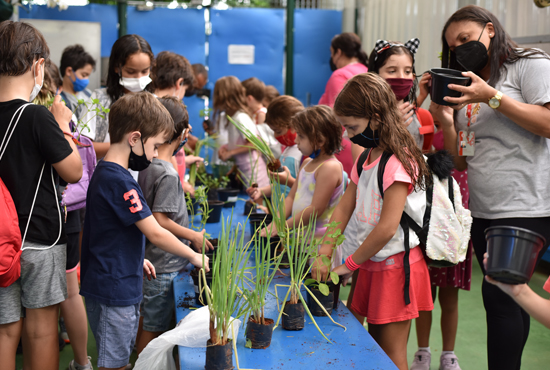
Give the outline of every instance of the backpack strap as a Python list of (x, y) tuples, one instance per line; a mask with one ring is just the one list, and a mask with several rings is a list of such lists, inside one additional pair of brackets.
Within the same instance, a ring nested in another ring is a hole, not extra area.
[(416, 115), (418, 119), (421, 126), (419, 129), (419, 132), (424, 138), (422, 150), (424, 152), (429, 152), (433, 143), (434, 133), (434, 125), (433, 118), (428, 110), (423, 109), (419, 107), (416, 111)]
[(363, 170), (363, 165), (366, 161), (370, 152), (373, 149), (365, 149), (361, 154), (357, 162), (357, 169), (358, 177), (359, 179), (361, 175)]
[(403, 213), (402, 217), (400, 221), (400, 225), (404, 231), (404, 239), (405, 253), (403, 259), (403, 263), (405, 272), (404, 293), (404, 299), (406, 305), (410, 304), (410, 266), (409, 257), (410, 253), (409, 238), (409, 226), (406, 213)]
[(453, 210), (455, 211), (456, 214), (456, 209), (454, 201), (454, 183), (453, 178), (452, 176), (448, 176), (447, 181), (448, 179), (448, 195), (451, 202), (453, 206)]

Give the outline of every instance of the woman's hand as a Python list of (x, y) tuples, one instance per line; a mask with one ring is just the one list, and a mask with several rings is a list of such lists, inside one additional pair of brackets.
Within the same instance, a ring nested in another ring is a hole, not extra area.
[(454, 129), (454, 124), (453, 109), (450, 107), (437, 104), (432, 101), (430, 105), (429, 110), (433, 117), (434, 121), (438, 121), (442, 128), (449, 128), (453, 127)]
[(192, 155), (187, 155), (189, 156), (185, 156), (185, 164), (188, 166), (192, 165), (192, 164), (200, 162), (204, 162), (204, 158)]
[(448, 88), (463, 93), (463, 96), (458, 98), (443, 97), (446, 102), (457, 104), (451, 108), (457, 110), (462, 109), (465, 105), (473, 103), (488, 103), (489, 100), (497, 94), (497, 90), (489, 85), (481, 78), (472, 72), (463, 72), (462, 75), (471, 78), (471, 82), (470, 86), (464, 86), (452, 84), (448, 84)]
[(271, 177), (272, 177), (281, 184), (283, 185), (287, 184), (289, 179), (293, 179), (294, 180), (290, 173), (290, 171), (288, 167), (284, 166), (283, 167), (284, 172), (274, 172), (268, 171), (270, 176)]
[(147, 259), (144, 259), (143, 267), (144, 273), (144, 274), (150, 282), (152, 277), (153, 278), (156, 279), (156, 272), (155, 268), (151, 262)]
[[(519, 296), (526, 287), (526, 284), (517, 284), (515, 285), (507, 284), (497, 281), (486, 275), (485, 280), (490, 283), (497, 286), (504, 292), (510, 296), (515, 297)], [(488, 253), (485, 252), (483, 262), (485, 270), (487, 270)]]
[(69, 124), (72, 118), (72, 112), (65, 104), (60, 95), (56, 95), (53, 103), (51, 107), (49, 108), (51, 113), (52, 113), (59, 126), (62, 131), (68, 132), (70, 131)]
[(202, 231), (198, 232), (194, 232), (194, 235), (191, 241), (193, 247), (198, 253), (202, 253), (202, 250), (203, 240), (205, 240), (205, 246), (205, 250), (206, 252), (211, 251), (214, 249), (210, 241), (204, 239), (206, 231), (204, 228)]
[(341, 277), (340, 281), (342, 281), (342, 286), (346, 286), (349, 279), (353, 274), (353, 271), (349, 270), (345, 264), (341, 264), (343, 265), (338, 266), (332, 270), (333, 272), (337, 273)]
[(414, 105), (413, 105), (409, 102), (405, 102), (399, 105), (399, 110), (402, 118), (402, 122), (405, 127), (407, 127), (412, 121), (412, 117), (414, 113)]
[(225, 144), (218, 149), (218, 157), (223, 161), (225, 161), (232, 157), (231, 151), (228, 148), (227, 144)]
[(417, 105), (418, 107), (422, 106), (423, 103), (429, 94), (430, 93), (431, 81), (431, 75), (428, 71), (422, 75), (422, 76), (419, 82), (419, 94), (417, 98)]

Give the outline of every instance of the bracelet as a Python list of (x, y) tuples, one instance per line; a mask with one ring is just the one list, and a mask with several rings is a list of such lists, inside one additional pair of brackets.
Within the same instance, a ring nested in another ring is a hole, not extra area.
[(63, 134), (68, 136), (72, 138), (73, 138), (73, 134), (69, 132), (63, 131)]
[(347, 268), (351, 271), (353, 271), (357, 270), (360, 266), (353, 261), (352, 256), (351, 254), (345, 261), (345, 264)]
[(76, 145), (79, 147), (91, 147), (91, 145), (88, 145), (81, 142), (76, 138), (73, 135), (73, 134), (69, 132), (63, 131), (63, 134), (69, 136), (75, 144)]

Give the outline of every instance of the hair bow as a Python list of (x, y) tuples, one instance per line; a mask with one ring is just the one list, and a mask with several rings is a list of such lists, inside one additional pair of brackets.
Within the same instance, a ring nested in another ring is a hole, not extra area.
[(391, 43), (385, 40), (378, 40), (375, 45), (374, 51), (376, 52), (375, 61), (380, 53), (383, 51), (388, 49), (394, 46), (402, 46), (408, 49), (413, 55), (417, 52), (420, 42), (421, 41), (417, 38), (413, 38), (405, 43), (406, 44), (395, 43)]

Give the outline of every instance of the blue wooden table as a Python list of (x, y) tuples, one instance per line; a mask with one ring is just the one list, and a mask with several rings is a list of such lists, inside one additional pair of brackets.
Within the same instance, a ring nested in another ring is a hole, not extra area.
[[(334, 320), (348, 329), (346, 330), (334, 324), (326, 317), (315, 317), (316, 322), (324, 333), (333, 343), (328, 343), (320, 334), (306, 313), (305, 326), (302, 331), (287, 331), (282, 328), (282, 323), (274, 330), (271, 346), (265, 350), (245, 348), (244, 327), (240, 326), (237, 342), (240, 369), (306, 369), (310, 370), (323, 369), (381, 369), (388, 370), (397, 368), (341, 301), (339, 307), (331, 313)], [(174, 281), (174, 289), (176, 308), (176, 317), (178, 322), (188, 314), (195, 303), (193, 283), (189, 273), (193, 267), (189, 265)], [(205, 369), (205, 348), (196, 348), (178, 347), (181, 369)], [(275, 296), (267, 295), (266, 316), (276, 321), (278, 314)], [(233, 223), (245, 224), (246, 218), (243, 214), (244, 202), (239, 200), (234, 208)], [(289, 278), (283, 274), (289, 271), (284, 269), (273, 280), (271, 289), (273, 293), (275, 284), (288, 284)], [(218, 224), (207, 224), (206, 229), (215, 239), (220, 231), (222, 225)], [(286, 293), (286, 288), (278, 288), (278, 293), (281, 301)], [(231, 216), (231, 209), (225, 207), (223, 217)], [(246, 229), (249, 234), (248, 224)]]

